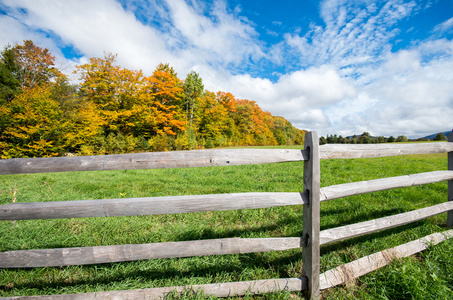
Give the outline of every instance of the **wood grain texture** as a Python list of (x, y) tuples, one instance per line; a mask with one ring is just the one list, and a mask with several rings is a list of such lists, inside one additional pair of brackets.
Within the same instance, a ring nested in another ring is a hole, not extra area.
[(305, 136), (305, 148), (309, 154), (309, 159), (304, 162), (304, 172), (303, 176), (304, 180), (304, 194), (308, 199), (308, 203), (303, 204), (303, 238), (305, 243), (302, 254), (303, 258), (302, 275), (308, 279), (306, 293), (306, 297), (310, 299), (320, 299), (319, 283), (320, 263), (320, 243), (319, 239), (320, 223), (320, 170), (319, 147), (318, 137), (316, 132), (307, 132)]
[(129, 300), (138, 300), (165, 299), (168, 294), (173, 292), (180, 293), (187, 291), (202, 291), (208, 295), (213, 295), (219, 297), (239, 296), (269, 293), (283, 291), (302, 291), (306, 289), (306, 278), (285, 278), (283, 279), (275, 279), (235, 282), (230, 282), (200, 285), (182, 286), (143, 289), (116, 291), (97, 292), (91, 293), (70, 294), (43, 296), (19, 296), (8, 298), (18, 300), (59, 300), (63, 299), (68, 300), (110, 300), (114, 299)]
[(433, 143), (423, 143), (403, 144), (399, 143), (385, 144), (328, 144), (320, 146), (320, 159), (336, 159), (359, 158), (372, 158), (389, 156), (393, 156), (415, 154), (442, 153), (453, 151), (453, 143), (443, 142), (437, 142)]
[(321, 245), (340, 241), (346, 239), (363, 235), (387, 229), (417, 221), (452, 210), (453, 210), (453, 202), (448, 202), (408, 212), (386, 217), (349, 225), (338, 227), (331, 229), (320, 231), (320, 241)]
[(65, 218), (96, 217), (123, 216), (169, 214), (210, 211), (264, 208), (271, 207), (302, 204), (307, 201), (306, 197), (300, 193), (239, 193), (184, 196), (150, 197), (152, 198), (129, 198), (94, 200), (62, 201), (48, 202), (12, 203), (0, 206), (0, 220), (19, 220), (42, 219)]
[(24, 158), (0, 160), (0, 175), (8, 174), (79, 171), (112, 170), (139, 169), (175, 168), (198, 167), (240, 165), (302, 161), (306, 159), (306, 153), (304, 150), (288, 149), (215, 149), (213, 150), (199, 150), (164, 152), (138, 153), (113, 155), (93, 156), (59, 157), (45, 158)]
[(232, 238), (160, 243), (138, 244), (105, 246), (30, 250), (24, 250), (0, 252), (0, 268), (54, 267), (58, 266), (81, 265), (107, 263), (163, 258), (190, 257), (208, 255), (217, 255), (287, 250), (301, 247), (301, 238), (297, 237), (289, 237), (287, 238)]
[(320, 286), (321, 290), (333, 287), (342, 284), (347, 284), (352, 282), (357, 278), (387, 265), (396, 259), (407, 257), (420, 252), (426, 249), (431, 245), (435, 245), (441, 242), (453, 237), (453, 229), (445, 232), (431, 234), (423, 238), (407, 243), (398, 246), (393, 248), (384, 250), (356, 260), (325, 272), (320, 275)]
[[(448, 183), (448, 201), (453, 201), (453, 181), (451, 178)], [(453, 171), (453, 151), (448, 152), (448, 170)], [(449, 211), (447, 214), (447, 226), (449, 227), (453, 227), (453, 211)], [(448, 138), (448, 142), (453, 145), (453, 132), (451, 132)]]
[(320, 201), (332, 200), (333, 199), (361, 194), (386, 190), (391, 189), (414, 186), (419, 185), (449, 180), (453, 180), (453, 171), (435, 171), (433, 172), (429, 172), (409, 175), (379, 179), (349, 183), (325, 187), (320, 189), (321, 196)]

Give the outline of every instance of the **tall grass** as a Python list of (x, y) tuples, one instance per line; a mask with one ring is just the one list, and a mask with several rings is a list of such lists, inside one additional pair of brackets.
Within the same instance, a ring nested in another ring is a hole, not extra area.
[[(276, 208), (151, 216), (16, 221), (0, 221), (0, 251), (143, 243), (236, 237), (257, 237), (302, 236), (302, 206)], [(33, 174), (0, 176), (0, 203), (120, 198), (247, 192), (302, 192), (303, 162), (276, 164), (178, 169), (109, 171)], [(262, 253), (151, 260), (119, 263), (56, 268), (0, 269), (0, 296), (58, 294), (130, 289), (291, 277), (301, 277), (302, 262), (300, 249)], [(448, 241), (431, 248), (419, 255), (398, 261), (384, 268), (360, 278), (352, 285), (336, 287), (323, 292), (324, 299), (447, 299), (453, 286), (453, 259), (449, 252), (453, 242)], [(427, 185), (373, 193), (334, 200), (321, 204), (321, 230), (395, 214), (447, 201), (447, 183), (443, 182)], [(321, 160), (321, 184), (325, 186), (341, 183), (447, 169), (447, 156), (435, 154), (373, 159)], [(445, 229), (446, 215), (442, 214), (416, 223), (321, 247), (321, 269), (324, 271), (380, 250), (386, 249)], [(285, 292), (267, 295), (242, 297), (246, 299), (291, 299), (301, 294)], [(201, 296), (188, 292), (181, 296), (173, 294), (170, 298), (194, 299)]]

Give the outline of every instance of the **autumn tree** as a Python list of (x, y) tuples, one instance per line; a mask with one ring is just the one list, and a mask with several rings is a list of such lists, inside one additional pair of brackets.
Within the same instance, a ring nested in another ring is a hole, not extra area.
[(6, 106), (0, 106), (1, 131), (0, 140), (0, 154), (2, 158), (27, 157), (57, 156), (63, 154), (69, 145), (68, 142), (68, 136), (70, 128), (59, 107), (59, 103), (52, 99), (50, 87), (46, 86), (40, 87), (36, 87), (25, 91), (20, 94)]
[(276, 140), (279, 145), (298, 145), (304, 143), (304, 132), (296, 128), (287, 120), (282, 117), (275, 116), (273, 119), (274, 120), (271, 129)]
[(55, 57), (51, 55), (50, 50), (36, 46), (31, 40), (25, 40), (23, 45), (18, 44), (11, 48), (16, 66), (16, 77), (19, 81), (21, 89), (32, 88), (47, 83), (58, 74), (58, 69), (54, 67), (55, 63), (54, 64)]
[(144, 92), (144, 95), (153, 102), (153, 111), (156, 117), (156, 127), (154, 128), (154, 132), (161, 135), (166, 134), (174, 136), (179, 132), (184, 130), (184, 117), (182, 112), (184, 93), (183, 85), (173, 68), (166, 64), (159, 64), (151, 76), (146, 78), (146, 84)]
[(229, 118), (227, 109), (219, 102), (215, 94), (211, 92), (206, 92), (199, 104), (199, 116), (197, 124), (198, 130), (201, 136), (205, 141), (205, 145), (209, 148), (226, 144), (226, 141), (221, 141), (225, 138), (225, 134), (229, 126)]
[(26, 40), (23, 45), (7, 46), (1, 55), (0, 70), (0, 150), (2, 158), (12, 157), (54, 156), (62, 154), (71, 146), (68, 142), (71, 126), (69, 126), (70, 120), (64, 115), (55, 88), (58, 84), (54, 80), (57, 76), (63, 80), (64, 76), (54, 66), (54, 58), (48, 50), (37, 46), (31, 41)]
[(184, 93), (183, 85), (181, 81), (177, 76), (177, 74), (173, 68), (167, 64), (159, 64), (156, 68), (152, 75), (148, 79), (149, 87), (151, 87), (151, 93), (153, 94), (155, 101), (167, 106), (171, 106), (176, 109), (184, 107), (183, 103)]
[(276, 145), (277, 141), (274, 136), (270, 128), (273, 126), (273, 119), (270, 113), (262, 111), (260, 107), (253, 101), (243, 99), (243, 100), (236, 100), (234, 119), (237, 127), (242, 134), (241, 139), (241, 143), (247, 145)]
[(105, 135), (112, 133), (133, 134), (140, 119), (144, 108), (139, 103), (140, 93), (145, 83), (143, 75), (141, 71), (133, 71), (116, 66), (116, 55), (110, 54), (105, 54), (104, 58), (90, 58), (89, 63), (83, 65), (77, 66), (77, 72), (79, 73), (81, 82), (80, 87), (80, 96), (95, 105), (104, 121), (104, 131)]

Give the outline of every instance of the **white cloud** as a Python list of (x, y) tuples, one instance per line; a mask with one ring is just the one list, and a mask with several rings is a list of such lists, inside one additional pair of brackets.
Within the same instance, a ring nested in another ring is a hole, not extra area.
[(92, 1), (88, 0), (62, 2), (57, 0), (39, 1), (14, 0), (4, 2), (11, 7), (20, 8), (25, 7), (27, 11), (17, 10), (14, 17), (29, 26), (28, 30), (40, 29), (59, 37), (64, 44), (73, 45), (84, 55), (90, 57), (102, 57), (104, 51), (108, 52), (119, 53), (119, 62), (130, 67), (138, 69), (142, 68), (147, 69), (150, 64), (152, 69), (159, 63), (161, 59), (174, 60), (173, 56), (167, 51), (162, 40), (153, 28), (145, 26), (135, 19), (134, 15), (124, 11), (118, 2), (107, 0)]
[(420, 56), (418, 52), (414, 51), (403, 50), (393, 54), (388, 54), (387, 60), (383, 65), (383, 67), (389, 75), (390, 74), (394, 75), (401, 74), (405, 74), (409, 73), (416, 72), (420, 69)]
[[(396, 53), (387, 55), (384, 62), (369, 75), (373, 79), (371, 83), (357, 88), (357, 97), (353, 99), (345, 99), (330, 108), (325, 112), (332, 124), (332, 128), (329, 134), (334, 133), (342, 133), (346, 135), (367, 131), (372, 134), (394, 136), (404, 134), (410, 137), (418, 137), (447, 130), (453, 127), (452, 117), (453, 111), (453, 56), (435, 55), (440, 50), (432, 47), (431, 42), (426, 42), (410, 50), (402, 50)], [(453, 46), (453, 42), (441, 43), (446, 50)], [(428, 48), (435, 52), (430, 55)], [(423, 60), (423, 57), (430, 57), (431, 59)]]
[[(152, 14), (167, 14), (159, 17), (166, 18), (167, 26), (160, 28), (146, 25), (139, 21), (131, 11), (127, 11), (115, 0), (98, 0), (64, 1), (53, 0), (46, 1), (6, 0), (5, 4), (14, 9), (14, 19), (10, 19), (7, 27), (23, 28), (22, 33), (30, 33), (39, 29), (56, 36), (65, 44), (74, 46), (86, 57), (102, 57), (104, 51), (118, 53), (119, 64), (129, 68), (141, 69), (150, 74), (160, 62), (168, 62), (178, 70), (185, 74), (196, 64), (218, 65), (224, 67), (230, 64), (239, 65), (252, 58), (258, 59), (264, 56), (255, 38), (256, 33), (251, 26), (228, 13), (222, 1), (215, 1), (213, 7), (209, 12), (209, 17), (181, 0), (167, 0), (168, 10), (160, 9)], [(146, 10), (155, 10), (155, 7), (145, 6), (140, 8), (142, 14), (146, 14)], [(27, 34), (15, 34), (13, 36), (27, 36)], [(37, 41), (46, 40), (42, 36)], [(25, 12), (18, 8), (26, 8)]]
[(254, 29), (249, 25), (236, 18), (226, 11), (225, 3), (221, 1), (216, 1), (211, 11), (209, 12), (212, 18), (207, 17), (182, 0), (172, 0), (167, 2), (170, 9), (172, 22), (175, 28), (187, 41), (189, 48), (194, 48), (209, 56), (211, 61), (219, 61), (225, 64), (232, 63), (237, 64), (241, 62), (249, 56), (260, 58), (264, 55), (253, 37), (257, 35)]
[(449, 19), (436, 26), (435, 27), (433, 31), (436, 33), (441, 34), (448, 32), (453, 31), (453, 17)]
[(332, 0), (321, 2), (321, 15), (326, 26), (313, 25), (312, 29), (302, 35), (286, 34), (286, 41), (287, 45), (299, 51), (301, 63), (310, 65), (331, 64), (341, 68), (353, 65), (357, 67), (365, 63), (375, 63), (379, 61), (379, 56), (390, 52), (389, 40), (399, 31), (392, 27), (400, 20), (409, 15), (416, 3), (412, 2), (406, 3), (396, 0), (388, 1), (379, 7), (370, 1), (359, 1)]

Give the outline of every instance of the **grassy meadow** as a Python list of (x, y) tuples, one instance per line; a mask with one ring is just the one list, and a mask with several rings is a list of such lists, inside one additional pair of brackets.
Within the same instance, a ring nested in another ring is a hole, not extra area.
[[(276, 208), (150, 216), (14, 221), (0, 221), (0, 251), (143, 243), (238, 237), (296, 237), (302, 234), (302, 206), (291, 206)], [(107, 171), (11, 175), (0, 175), (0, 203), (100, 199), (248, 192), (302, 192), (303, 162), (241, 166), (176, 169)], [(0, 296), (61, 294), (212, 283), (301, 276), (302, 261), (300, 248), (288, 251), (172, 259), (160, 259), (120, 263), (54, 268), (16, 269), (0, 269)], [(418, 255), (404, 259), (362, 277), (351, 285), (336, 287), (322, 292), (324, 299), (449, 299), (453, 293), (453, 257), (450, 253), (453, 241), (446, 241)], [(329, 201), (321, 203), (321, 230), (373, 219), (438, 204), (447, 200), (447, 182), (373, 193)], [(431, 154), (368, 159), (321, 160), (321, 186), (447, 169), (447, 154)], [(435, 232), (446, 230), (446, 213), (419, 222), (321, 247), (321, 272), (378, 251), (399, 245)], [(283, 292), (274, 294), (241, 297), (245, 299), (297, 299), (302, 296), (298, 293)], [(203, 296), (187, 293), (183, 295), (169, 295), (170, 299), (195, 299)]]

